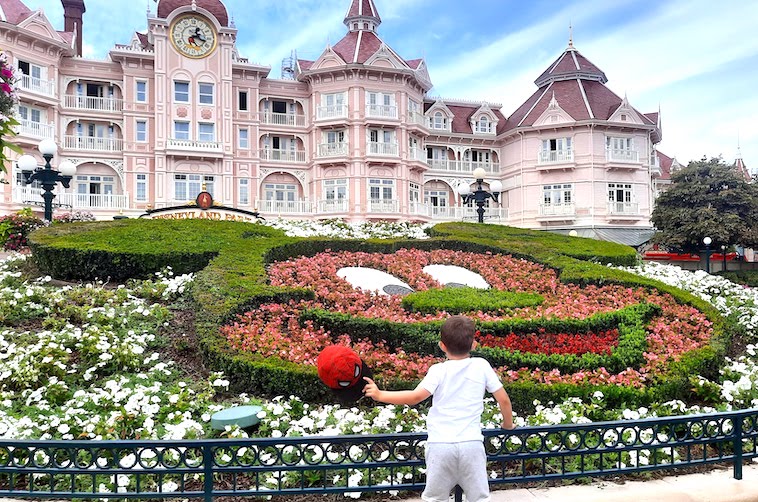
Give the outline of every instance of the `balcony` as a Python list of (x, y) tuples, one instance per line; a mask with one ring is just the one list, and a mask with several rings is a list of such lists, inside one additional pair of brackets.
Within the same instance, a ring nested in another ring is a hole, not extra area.
[(639, 207), (639, 203), (635, 202), (608, 202), (608, 214), (612, 216), (621, 216), (636, 217), (640, 215)]
[(222, 143), (213, 141), (201, 141), (171, 138), (167, 140), (166, 147), (168, 152), (174, 155), (201, 156), (206, 156), (219, 157), (223, 155), (223, 147)]
[(371, 213), (394, 214), (399, 212), (399, 201), (395, 200), (386, 200), (372, 199), (368, 201), (367, 212)]
[(85, 96), (67, 94), (64, 97), (64, 107), (74, 109), (90, 111), (113, 112), (121, 112), (123, 109), (123, 100), (114, 98), (108, 98)]
[(398, 155), (398, 144), (396, 143), (368, 142), (368, 155), (388, 156), (397, 157)]
[(56, 94), (55, 89), (55, 82), (52, 80), (45, 80), (27, 75), (21, 75), (21, 77), (18, 81), (18, 88), (23, 91), (27, 91), (51, 97), (55, 97)]
[(427, 162), (432, 170), (461, 173), (471, 173), (476, 169), (481, 167), (483, 169), (488, 173), (495, 173), (499, 172), (499, 163), (485, 162), (478, 162), (466, 160), (460, 161), (444, 159), (427, 159)]
[(420, 162), (425, 163), (427, 162), (427, 157), (426, 150), (419, 148), (415, 147), (411, 147), (409, 150), (408, 160)]
[(19, 135), (42, 139), (54, 139), (54, 126), (50, 124), (44, 124), (25, 119), (19, 119), (20, 124), (16, 127), (16, 131)]
[(366, 117), (372, 118), (391, 119), (398, 119), (398, 111), (397, 106), (393, 105), (384, 105), (370, 104), (366, 106)]
[[(58, 192), (53, 202), (56, 205), (63, 208), (75, 210), (100, 210), (129, 209), (129, 195), (99, 194), (83, 194), (64, 192), (62, 193)], [(24, 204), (42, 204), (43, 199), (42, 196), (43, 190), (40, 188), (18, 186), (14, 187), (13, 196), (14, 202)]]
[(313, 210), (311, 202), (307, 201), (288, 201), (266, 200), (259, 203), (258, 211), (265, 214), (308, 214), (312, 214)]
[(411, 111), (408, 116), (408, 120), (409, 124), (420, 126), (427, 130), (429, 125), (427, 117), (422, 114), (418, 112)]
[(80, 136), (74, 136), (68, 135), (64, 137), (64, 144), (62, 148), (72, 150), (90, 151), (103, 152), (122, 152), (123, 148), (123, 140), (115, 138)]
[(575, 219), (576, 211), (575, 204), (571, 203), (547, 204), (542, 203), (539, 207), (539, 215), (538, 219), (543, 220), (558, 220), (563, 221)]
[[(478, 220), (477, 207), (460, 206), (452, 207), (442, 207), (426, 206), (426, 212), (425, 216), (437, 221), (451, 221)], [(505, 221), (508, 217), (508, 212), (507, 208), (499, 207), (485, 207), (484, 216), (485, 220)], [(416, 208), (419, 210), (422, 208)]]
[(635, 150), (621, 149), (610, 149), (606, 151), (606, 155), (607, 161), (611, 162), (630, 163), (639, 163), (639, 152)]
[(348, 210), (348, 202), (346, 199), (332, 200), (320, 200), (318, 203), (318, 213), (322, 214), (337, 213), (346, 213)]
[(348, 147), (347, 143), (332, 143), (320, 144), (318, 147), (318, 155), (320, 158), (337, 157), (346, 156), (348, 152)]
[(261, 124), (288, 127), (305, 127), (306, 125), (305, 116), (296, 114), (286, 113), (263, 112), (258, 114)]
[(573, 150), (550, 150), (548, 151), (540, 151), (538, 158), (538, 165), (544, 165), (568, 163), (574, 163), (574, 155)]
[(306, 163), (306, 150), (285, 150), (265, 148), (261, 150), (261, 160), (274, 162), (293, 163)]
[(348, 109), (347, 105), (334, 105), (330, 106), (321, 106), (317, 108), (317, 120), (327, 120), (334, 119), (347, 118), (348, 114)]

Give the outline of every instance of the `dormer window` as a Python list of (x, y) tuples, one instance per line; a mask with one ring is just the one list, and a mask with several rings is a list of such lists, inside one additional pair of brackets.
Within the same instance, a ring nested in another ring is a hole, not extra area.
[(474, 127), (474, 133), (479, 134), (489, 134), (493, 132), (492, 121), (491, 123), (490, 118), (484, 115), (479, 118), (479, 120), (475, 122)]
[(436, 111), (430, 119), (430, 128), (438, 130), (448, 130), (448, 118), (440, 111)]

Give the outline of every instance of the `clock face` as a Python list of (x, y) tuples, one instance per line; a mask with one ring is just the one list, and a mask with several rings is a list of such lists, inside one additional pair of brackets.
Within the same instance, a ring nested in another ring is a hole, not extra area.
[(183, 55), (190, 58), (202, 58), (207, 56), (215, 49), (217, 41), (217, 35), (211, 23), (203, 17), (193, 14), (189, 14), (180, 17), (175, 20), (171, 27), (171, 40), (175, 48)]

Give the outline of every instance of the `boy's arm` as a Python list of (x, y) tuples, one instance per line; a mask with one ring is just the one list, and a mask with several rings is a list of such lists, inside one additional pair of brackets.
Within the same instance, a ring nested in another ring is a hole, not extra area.
[(386, 391), (380, 390), (373, 380), (367, 377), (363, 378), (367, 382), (363, 390), (364, 394), (376, 401), (389, 404), (404, 405), (413, 405), (418, 404), (432, 395), (426, 389), (419, 387), (413, 390), (393, 391)]
[(502, 429), (514, 429), (512, 405), (509, 397), (503, 386), (493, 393), (493, 396), (496, 400), (499, 406), (501, 414), (503, 416)]

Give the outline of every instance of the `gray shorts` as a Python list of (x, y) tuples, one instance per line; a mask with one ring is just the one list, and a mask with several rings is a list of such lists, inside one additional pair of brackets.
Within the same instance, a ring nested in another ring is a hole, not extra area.
[(451, 491), (456, 485), (460, 485), (468, 502), (486, 502), (490, 501), (490, 496), (486, 464), (486, 454), (482, 441), (468, 441), (459, 443), (427, 443), (425, 452), (426, 458), (426, 487), (422, 494), (422, 500), (429, 502), (448, 502)]

